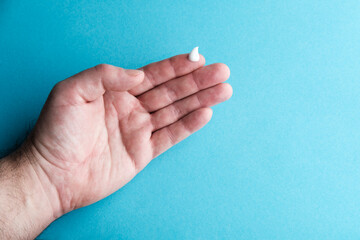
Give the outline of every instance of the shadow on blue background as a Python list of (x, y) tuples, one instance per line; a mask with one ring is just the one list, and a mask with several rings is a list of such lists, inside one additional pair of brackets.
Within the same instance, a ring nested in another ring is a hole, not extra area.
[(23, 138), (35, 121), (48, 94), (55, 83), (93, 65), (107, 63), (129, 68), (136, 68), (151, 62), (189, 51), (197, 44), (208, 63), (221, 62), (227, 63), (232, 72), (229, 82), (235, 88), (232, 100), (215, 107), (212, 121), (202, 130), (155, 160), (131, 182), (116, 193), (97, 203), (70, 213), (55, 221), (40, 235), (39, 239), (355, 239), (360, 237), (360, 153), (360, 77), (360, 3), (356, 1), (233, 1), (87, 1), (35, 1), (27, 2), (1, 1), (0, 6), (0, 96), (1, 100), (0, 147), (4, 154)]

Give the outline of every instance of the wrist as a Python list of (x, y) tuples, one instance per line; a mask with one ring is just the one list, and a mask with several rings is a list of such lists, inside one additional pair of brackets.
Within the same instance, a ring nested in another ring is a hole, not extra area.
[(33, 146), (26, 141), (18, 150), (6, 157), (0, 160), (0, 205), (2, 209), (0, 213), (0, 238), (8, 236), (12, 238), (17, 237), (23, 239), (34, 238), (39, 234), (53, 221), (62, 215), (56, 189), (50, 182), (46, 174), (38, 163), (37, 157), (33, 152)]

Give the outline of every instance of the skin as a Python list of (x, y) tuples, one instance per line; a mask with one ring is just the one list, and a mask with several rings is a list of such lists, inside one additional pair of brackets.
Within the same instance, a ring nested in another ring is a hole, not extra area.
[(227, 66), (221, 63), (204, 66), (205, 60), (202, 55), (197, 63), (187, 60), (187, 54), (182, 54), (159, 62), (153, 63), (137, 70), (127, 70), (110, 65), (102, 64), (84, 71), (58, 83), (52, 90), (36, 124), (32, 132), (21, 148), (1, 161), (0, 166), (0, 206), (5, 206), (5, 211), (0, 211), (0, 239), (8, 237), (22, 239), (33, 239), (52, 221), (70, 211), (93, 203), (111, 194), (126, 184), (154, 158), (204, 126), (211, 119), (212, 111), (209, 107), (229, 99), (232, 94), (232, 87), (225, 82), (231, 74)]

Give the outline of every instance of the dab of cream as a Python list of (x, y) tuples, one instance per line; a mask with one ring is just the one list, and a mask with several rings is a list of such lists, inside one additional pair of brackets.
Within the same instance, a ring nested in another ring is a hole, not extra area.
[(189, 60), (193, 62), (195, 62), (199, 61), (200, 58), (198, 50), (199, 47), (195, 47), (190, 53), (188, 57)]

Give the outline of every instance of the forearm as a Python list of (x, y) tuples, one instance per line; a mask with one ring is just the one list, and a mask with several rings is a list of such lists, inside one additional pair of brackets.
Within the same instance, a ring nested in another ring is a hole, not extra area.
[(31, 155), (30, 151), (23, 146), (20, 150), (0, 160), (0, 239), (33, 239), (38, 235), (58, 216), (54, 211), (54, 207), (57, 203), (49, 198), (47, 191), (51, 191), (51, 186), (46, 184), (46, 177), (37, 166), (35, 160)]

